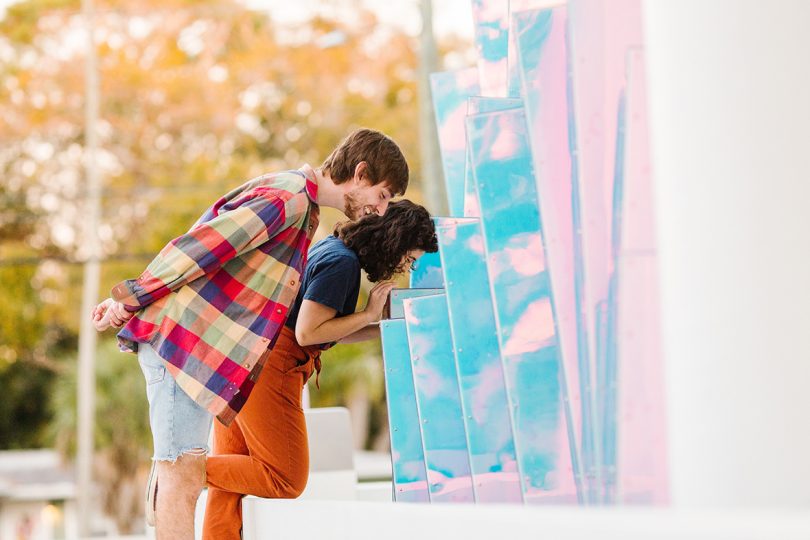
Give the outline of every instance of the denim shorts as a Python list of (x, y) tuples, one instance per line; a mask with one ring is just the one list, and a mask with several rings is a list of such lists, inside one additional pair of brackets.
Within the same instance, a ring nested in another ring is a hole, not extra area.
[(154, 449), (153, 460), (173, 462), (184, 453), (202, 450), (209, 452), (208, 442), (212, 424), (213, 416), (185, 393), (178, 385), (165, 366), (165, 362), (149, 344), (140, 343), (138, 353), (138, 359), (146, 380), (146, 388)]

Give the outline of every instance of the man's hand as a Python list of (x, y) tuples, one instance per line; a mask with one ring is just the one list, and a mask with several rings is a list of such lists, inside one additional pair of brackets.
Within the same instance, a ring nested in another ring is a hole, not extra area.
[(383, 310), (386, 304), (389, 295), (395, 284), (390, 281), (382, 281), (384, 282), (379, 282), (371, 289), (367, 305), (364, 311), (368, 314), (371, 323), (379, 322), (382, 316)]
[(100, 332), (105, 330), (111, 327), (120, 328), (133, 316), (132, 312), (127, 311), (123, 304), (117, 302), (110, 298), (108, 298), (94, 308), (91, 315), (93, 320), (94, 327)]
[(106, 315), (110, 305), (115, 302), (110, 298), (108, 298), (93, 308), (91, 315), (94, 326), (97, 331), (101, 332), (110, 327), (109, 319)]

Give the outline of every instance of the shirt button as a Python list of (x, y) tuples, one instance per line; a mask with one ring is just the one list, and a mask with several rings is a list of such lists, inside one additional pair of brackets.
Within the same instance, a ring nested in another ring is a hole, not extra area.
[(295, 285), (296, 281), (295, 280), (291, 280), (290, 283), (290, 285)]
[(280, 314), (282, 313), (282, 309), (277, 309), (277, 313)]

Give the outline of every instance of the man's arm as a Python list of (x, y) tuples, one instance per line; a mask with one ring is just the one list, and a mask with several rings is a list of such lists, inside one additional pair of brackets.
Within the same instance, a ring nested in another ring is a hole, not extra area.
[[(136, 311), (205, 274), (214, 271), (236, 256), (260, 245), (279, 232), (295, 222), (295, 216), (289, 216), (289, 205), (272, 190), (252, 192), (239, 199), (227, 203), (218, 208), (219, 214), (210, 220), (197, 225), (187, 233), (171, 241), (155, 258), (137, 280), (129, 280), (119, 283), (112, 291), (112, 299), (125, 305), (127, 310)], [(300, 205), (296, 205), (294, 212), (301, 212)]]

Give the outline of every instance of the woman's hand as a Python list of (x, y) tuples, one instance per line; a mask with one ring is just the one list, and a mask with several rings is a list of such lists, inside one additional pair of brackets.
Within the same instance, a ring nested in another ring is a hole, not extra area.
[(368, 302), (364, 311), (369, 318), (370, 323), (380, 322), (380, 320), (389, 295), (395, 284), (391, 281), (382, 281), (374, 285), (369, 294)]

